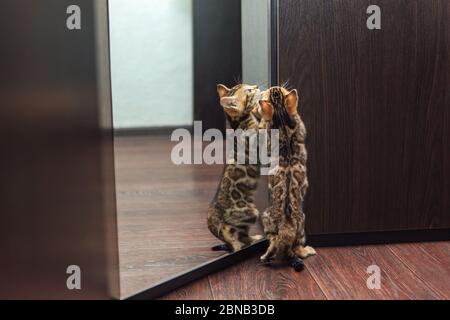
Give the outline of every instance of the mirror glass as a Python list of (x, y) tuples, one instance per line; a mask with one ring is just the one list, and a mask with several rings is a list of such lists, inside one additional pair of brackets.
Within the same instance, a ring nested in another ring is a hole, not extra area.
[[(241, 10), (247, 10), (239, 1), (147, 0), (109, 0), (109, 12), (111, 75), (115, 148), (115, 159), (121, 288), (121, 297), (130, 296), (227, 253), (226, 251), (215, 251), (211, 248), (223, 243), (209, 231), (207, 221), (208, 209), (216, 194), (224, 169), (224, 163), (207, 163), (202, 155), (210, 143), (203, 135), (207, 129), (215, 129), (222, 134), (225, 129), (225, 118), (217, 90), (218, 82), (232, 88), (238, 79), (249, 80), (251, 85), (267, 86), (268, 77), (267, 40), (267, 25), (262, 28), (263, 37), (254, 43), (252, 38), (243, 43), (250, 29), (261, 28), (261, 24), (267, 23), (267, 7), (262, 6), (258, 25), (241, 20)], [(260, 212), (265, 209), (267, 198), (267, 180), (262, 176), (254, 198)], [(258, 233), (259, 221), (251, 227), (251, 234)], [(223, 138), (216, 135), (213, 140), (220, 143)]]

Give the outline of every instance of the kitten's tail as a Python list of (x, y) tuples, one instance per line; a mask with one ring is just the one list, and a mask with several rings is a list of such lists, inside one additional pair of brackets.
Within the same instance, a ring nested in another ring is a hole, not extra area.
[(292, 179), (291, 175), (291, 171), (289, 170), (286, 176), (286, 193), (287, 193), (285, 197), (284, 208), (285, 215), (288, 217), (291, 217), (292, 215), (292, 206), (290, 198), (291, 179)]

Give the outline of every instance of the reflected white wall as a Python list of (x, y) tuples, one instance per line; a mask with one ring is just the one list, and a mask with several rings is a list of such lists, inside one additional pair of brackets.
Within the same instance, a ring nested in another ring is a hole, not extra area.
[(112, 85), (113, 111), (114, 127), (121, 128), (176, 126), (191, 125), (193, 120), (193, 81), (192, 0), (109, 0), (110, 22), (111, 67)]
[(269, 44), (270, 32), (269, 34), (270, 21), (269, 17), (270, 13), (270, 0), (245, 0), (241, 2), (242, 14), (242, 73), (243, 82), (250, 84), (257, 84), (264, 88), (269, 87), (269, 58)]

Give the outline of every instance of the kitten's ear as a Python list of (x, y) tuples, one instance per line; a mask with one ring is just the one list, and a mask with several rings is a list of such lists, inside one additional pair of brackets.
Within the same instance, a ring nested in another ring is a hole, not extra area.
[(230, 91), (230, 89), (224, 85), (222, 84), (218, 84), (217, 87), (217, 91), (220, 98), (221, 98), (227, 95)]
[(259, 103), (260, 109), (260, 113), (263, 119), (270, 121), (272, 119), (274, 111), (272, 104), (269, 101), (265, 100), (260, 100)]
[(295, 89), (291, 91), (290, 91), (285, 98), (285, 103), (287, 111), (289, 115), (292, 115), (297, 113), (298, 99), (298, 94), (296, 89)]
[(220, 103), (222, 107), (227, 108), (237, 108), (238, 106), (238, 100), (236, 96), (231, 96), (233, 97), (224, 97), (220, 99)]

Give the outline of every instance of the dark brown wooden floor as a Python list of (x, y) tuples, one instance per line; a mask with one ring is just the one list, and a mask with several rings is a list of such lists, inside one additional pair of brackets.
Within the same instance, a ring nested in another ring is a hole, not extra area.
[[(234, 266), (202, 279), (166, 295), (161, 299), (317, 299), (450, 299), (450, 242), (445, 242), (420, 243), (323, 248), (317, 248), (318, 255), (305, 260), (306, 269), (298, 274), (288, 267), (274, 269), (260, 264), (257, 257), (253, 257)], [(366, 285), (367, 277), (366, 272), (368, 265), (377, 264), (381, 270), (381, 290), (369, 290)]]
[[(115, 138), (115, 157), (118, 222), (121, 289), (121, 297), (137, 293), (159, 282), (199, 265), (224, 253), (211, 251), (212, 246), (220, 242), (211, 235), (206, 225), (206, 216), (207, 208), (215, 193), (223, 169), (223, 165), (174, 165), (170, 159), (172, 147), (176, 144), (166, 135), (144, 135), (140, 136), (119, 136)], [(261, 186), (259, 193), (264, 200), (258, 202), (261, 207), (267, 199), (267, 189)]]

